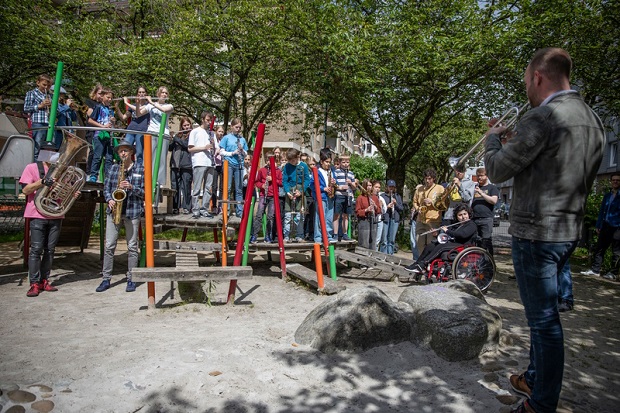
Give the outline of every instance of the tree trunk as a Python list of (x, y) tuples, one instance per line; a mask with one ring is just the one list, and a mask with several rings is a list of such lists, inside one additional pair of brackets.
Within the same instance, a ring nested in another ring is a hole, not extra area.
[(403, 189), (405, 183), (406, 169), (407, 162), (403, 159), (386, 159), (387, 168), (386, 173), (386, 182), (392, 178), (396, 183), (397, 192), (402, 195)]

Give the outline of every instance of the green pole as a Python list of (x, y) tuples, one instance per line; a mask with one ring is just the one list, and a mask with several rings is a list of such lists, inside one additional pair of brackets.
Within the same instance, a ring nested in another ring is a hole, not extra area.
[[(263, 236), (266, 237), (268, 236), (267, 231), (267, 217), (265, 212), (262, 217), (262, 226)], [(269, 234), (269, 238), (271, 235), (272, 234)]]
[(250, 212), (248, 220), (244, 242), (244, 247), (241, 265), (243, 266), (247, 266), (249, 251), (249, 243), (251, 235), (252, 224), (253, 218), (253, 214), (255, 202), (255, 197), (253, 196), (252, 198)]
[(256, 136), (256, 132), (254, 131), (252, 131), (250, 135), (249, 145), (248, 143), (249, 148), (253, 150), (254, 148), (255, 140)]
[(53, 142), (54, 130), (56, 121), (57, 113), (58, 102), (59, 98), (62, 79), (63, 68), (64, 64), (59, 61), (57, 67), (52, 104), (50, 109), (49, 118), (49, 125), (47, 133), (46, 142)]
[(163, 112), (162, 116), (158, 138), (158, 140), (155, 159), (154, 160), (153, 178), (152, 189), (153, 194), (154, 204), (158, 201), (155, 200), (158, 176), (158, 172), (160, 164), (160, 159), (162, 150), (165, 127), (167, 119), (167, 114)]
[(349, 217), (348, 224), (347, 233), (347, 237), (348, 235), (349, 239), (352, 239), (352, 232), (351, 217)]
[(330, 244), (328, 248), (329, 254), (329, 259), (330, 275), (333, 280), (337, 280), (336, 267), (335, 249), (333, 244)]

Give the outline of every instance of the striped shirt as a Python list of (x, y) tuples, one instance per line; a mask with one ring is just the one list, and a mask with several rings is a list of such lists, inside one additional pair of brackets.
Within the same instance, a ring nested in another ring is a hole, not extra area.
[[(347, 179), (354, 183), (355, 177), (354, 173), (350, 170), (336, 169), (334, 173), (335, 178), (339, 187), (342, 186), (347, 185)], [(343, 191), (337, 190), (336, 193), (337, 195), (353, 197), (353, 191), (349, 185), (347, 190)]]
[(38, 123), (49, 124), (49, 117), (47, 108), (42, 110), (38, 109), (38, 105), (40, 105), (46, 97), (46, 93), (41, 92), (38, 88), (27, 92), (25, 99), (24, 106), (24, 112), (29, 114), (31, 118), (32, 123)]

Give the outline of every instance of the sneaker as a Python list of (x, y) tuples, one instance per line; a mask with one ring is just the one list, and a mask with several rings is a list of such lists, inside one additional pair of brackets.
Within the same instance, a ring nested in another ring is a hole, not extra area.
[(87, 182), (92, 183), (96, 183), (97, 181), (97, 177), (95, 176), (91, 176), (89, 177)]
[(39, 289), (42, 291), (53, 292), (58, 291), (58, 289), (50, 284), (48, 279), (44, 279), (39, 285)]
[(192, 218), (194, 219), (198, 219), (202, 216), (199, 214), (192, 214)]
[(524, 373), (518, 375), (510, 375), (510, 383), (514, 391), (527, 397), (531, 397), (532, 392), (530, 388), (525, 379)]
[(200, 214), (202, 217), (211, 218), (213, 217), (213, 215), (209, 213), (206, 209), (201, 209), (200, 212)]
[(511, 410), (511, 413), (536, 413), (534, 409), (530, 406), (526, 399), (521, 404), (514, 409)]
[(590, 269), (591, 270), (583, 271), (580, 273), (581, 275), (592, 276), (599, 276), (600, 274)]
[(609, 272), (602, 276), (604, 279), (611, 280), (616, 280), (616, 276), (613, 273)]
[(300, 237), (296, 237), (298, 238), (295, 238), (295, 242), (297, 243), (301, 243), (304, 242), (304, 239)]
[(558, 310), (559, 312), (563, 312), (572, 311), (573, 309), (573, 304), (569, 302), (564, 301), (558, 304)]
[(420, 265), (414, 262), (414, 263), (408, 266), (405, 266), (405, 269), (408, 271), (420, 274), (424, 273), (423, 272), (423, 270)]
[(183, 213), (186, 214), (190, 214), (191, 212), (191, 211), (187, 209), (183, 209)]
[(284, 238), (284, 242), (286, 243), (290, 243), (291, 242), (290, 238), (286, 237), (288, 238)]
[(104, 279), (101, 283), (96, 289), (96, 292), (103, 292), (110, 288), (110, 280), (108, 279)]
[(136, 284), (133, 282), (128, 280), (126, 288), (126, 292), (134, 292), (136, 289)]
[(179, 214), (179, 210), (177, 209), (173, 209), (172, 214), (177, 215)]
[(342, 240), (345, 241), (351, 241), (351, 239), (352, 238), (348, 237), (349, 236), (345, 234), (345, 235), (342, 236)]
[(339, 242), (338, 241), (338, 239), (336, 238), (331, 238), (330, 240), (329, 238), (329, 243), (331, 244)]
[(264, 239), (264, 243), (271, 243), (272, 241), (270, 237), (265, 237)]
[(37, 297), (39, 294), (40, 293), (39, 288), (39, 284), (37, 283), (32, 283), (30, 286), (30, 288), (27, 293), (27, 296), (30, 297)]

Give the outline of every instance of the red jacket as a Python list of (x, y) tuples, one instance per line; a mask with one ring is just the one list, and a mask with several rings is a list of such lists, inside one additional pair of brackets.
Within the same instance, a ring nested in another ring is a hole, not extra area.
[[(259, 169), (255, 183), (256, 188), (258, 188), (260, 192), (259, 196), (265, 196), (265, 192), (263, 187), (266, 181), (268, 174), (268, 167), (263, 167)], [(280, 169), (276, 169), (276, 175), (275, 181), (279, 187), (277, 188), (282, 187), (283, 183), (282, 172)], [(273, 197), (274, 192), (273, 191), (274, 186), (273, 184), (273, 180), (268, 183), (268, 190), (267, 197)]]

